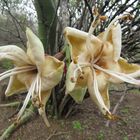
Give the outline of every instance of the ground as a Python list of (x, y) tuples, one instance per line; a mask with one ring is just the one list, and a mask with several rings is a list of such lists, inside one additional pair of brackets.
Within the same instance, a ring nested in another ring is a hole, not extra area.
[[(105, 125), (107, 121), (104, 117), (99, 111), (89, 98), (85, 100), (84, 101), (81, 105), (76, 106), (77, 110), (75, 114), (66, 119), (60, 119), (58, 120), (54, 118), (49, 118), (49, 119), (51, 126), (50, 128), (47, 128), (44, 123), (42, 119), (39, 115), (35, 115), (30, 121), (19, 128), (9, 139), (10, 140), (27, 140), (25, 139), (32, 140), (140, 140), (140, 119), (139, 121), (140, 115), (140, 93), (138, 92), (132, 92), (132, 91), (127, 94), (117, 110), (117, 114), (122, 117), (123, 120), (119, 120), (117, 121), (111, 122), (109, 127), (106, 127)], [(4, 130), (4, 129), (8, 127), (11, 123), (8, 118), (17, 109), (12, 107), (9, 108), (5, 107), (6, 108), (1, 107), (0, 110), (0, 135)], [(121, 92), (111, 92), (110, 96), (111, 104), (111, 108), (113, 109), (123, 93)], [(6, 103), (14, 100), (14, 98), (11, 99), (3, 102), (1, 100), (0, 103)]]

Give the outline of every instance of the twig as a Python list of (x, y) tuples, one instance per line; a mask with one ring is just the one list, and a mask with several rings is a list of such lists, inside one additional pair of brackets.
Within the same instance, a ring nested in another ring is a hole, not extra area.
[(19, 105), (21, 103), (16, 101), (11, 103), (5, 104), (0, 104), (0, 107), (15, 107)]
[(18, 26), (19, 26), (24, 33), (25, 33), (24, 29), (23, 28), (17, 19), (11, 12), (9, 5), (8, 7), (8, 2), (5, 0), (3, 0), (5, 4), (8, 9), (7, 10), (8, 13), (11, 17), (16, 29), (18, 36), (17, 36), (20, 40), (24, 47), (26, 46), (21, 36)]
[[(125, 97), (127, 93), (127, 89), (125, 89), (124, 92), (119, 100), (115, 106), (112, 112), (112, 114), (115, 114), (118, 108), (124, 99), (124, 97)], [(109, 127), (110, 121), (111, 120), (107, 120), (106, 124), (104, 125), (107, 127)]]
[(88, 8), (89, 12), (91, 16), (91, 20), (92, 22), (94, 17), (93, 16), (92, 9), (89, 4), (87, 0), (84, 0), (85, 4)]
[(55, 129), (52, 134), (51, 133), (47, 139), (48, 140), (49, 140), (54, 136), (63, 135), (69, 132), (58, 132), (57, 134)]

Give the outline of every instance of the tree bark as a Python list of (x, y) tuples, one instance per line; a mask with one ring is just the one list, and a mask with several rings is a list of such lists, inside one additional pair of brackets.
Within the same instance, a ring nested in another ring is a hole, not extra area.
[(41, 40), (44, 46), (45, 51), (50, 54), (54, 54), (54, 50), (53, 52), (55, 45), (56, 41), (55, 37), (56, 39), (56, 28), (57, 24), (56, 11), (55, 2), (57, 1), (47, 0), (34, 0), (34, 3), (37, 14), (38, 20), (38, 31), (39, 37)]

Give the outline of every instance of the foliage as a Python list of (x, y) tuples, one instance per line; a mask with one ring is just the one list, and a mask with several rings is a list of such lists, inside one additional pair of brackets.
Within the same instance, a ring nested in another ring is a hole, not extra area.
[(101, 131), (100, 130), (97, 136), (97, 140), (104, 140), (104, 136), (105, 137), (103, 132)]
[(73, 124), (73, 128), (79, 130), (83, 130), (84, 129), (81, 124), (80, 121), (73, 121), (72, 124)]
[(5, 60), (2, 61), (0, 65), (1, 65), (1, 67), (5, 69), (9, 69), (13, 68), (13, 65), (11, 61), (5, 59)]

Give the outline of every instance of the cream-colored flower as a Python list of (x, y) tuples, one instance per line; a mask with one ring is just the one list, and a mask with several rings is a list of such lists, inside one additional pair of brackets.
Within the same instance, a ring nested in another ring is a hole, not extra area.
[(28, 91), (28, 92), (22, 107), (17, 116), (18, 118), (19, 119), (23, 113), (30, 99), (34, 102), (35, 106), (36, 105), (40, 107), (38, 109), (40, 114), (43, 118), (47, 126), (49, 126), (49, 123), (46, 116), (45, 111), (45, 106), (50, 96), (52, 88), (58, 84), (58, 83), (61, 79), (63, 72), (64, 63), (49, 55), (45, 56), (43, 45), (42, 43), (36, 35), (35, 35), (28, 27), (26, 31), (27, 41), (28, 39), (27, 46), (27, 53), (23, 50), (20, 48), (14, 45), (1, 46), (0, 49), (0, 60), (5, 59), (10, 59), (14, 63), (15, 67), (12, 69), (0, 74), (0, 81), (10, 76), (10, 80), (8, 86), (6, 90), (6, 96), (10, 96), (14, 94), (24, 93), (22, 92)]
[(67, 75), (66, 84), (66, 94), (70, 94), (76, 102), (81, 102), (85, 95), (87, 89), (92, 99), (97, 105), (103, 114), (107, 116), (110, 119), (115, 119), (115, 116), (111, 114), (110, 109), (110, 103), (108, 91), (108, 86), (110, 82), (115, 83), (127, 82), (133, 84), (140, 86), (140, 80), (134, 79), (140, 75), (140, 66), (135, 64), (130, 64), (124, 59), (120, 57), (121, 49), (121, 27), (119, 23), (115, 23), (118, 19), (124, 17), (118, 17), (113, 20), (108, 27), (104, 33), (102, 33), (96, 38), (92, 33), (95, 27), (93, 23), (88, 33), (70, 27), (66, 27), (64, 33), (70, 47), (72, 61), (69, 67)]

